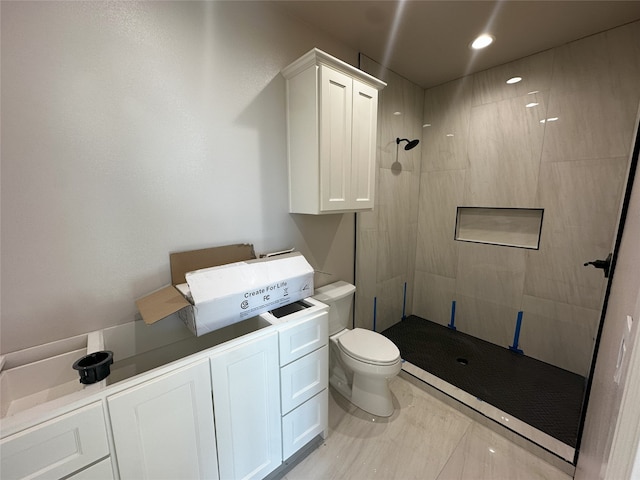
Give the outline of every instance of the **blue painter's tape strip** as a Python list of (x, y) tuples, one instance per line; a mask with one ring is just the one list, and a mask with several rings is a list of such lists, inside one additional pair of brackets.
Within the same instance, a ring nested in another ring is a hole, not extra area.
[(453, 330), (456, 330), (455, 323), (456, 300), (452, 301), (451, 312), (450, 324), (447, 325), (447, 327)]
[(520, 332), (523, 315), (523, 311), (518, 311), (514, 335), (513, 345), (509, 346), (509, 350), (513, 351), (522, 355), (524, 351), (518, 348)]

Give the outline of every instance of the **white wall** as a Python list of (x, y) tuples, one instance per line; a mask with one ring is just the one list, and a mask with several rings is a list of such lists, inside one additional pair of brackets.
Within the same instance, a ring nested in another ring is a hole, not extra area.
[(169, 283), (168, 252), (241, 242), (254, 243), (257, 253), (295, 246), (316, 269), (333, 275), (316, 274), (317, 285), (340, 279), (353, 280), (353, 215), (335, 215), (319, 218), (288, 214), (286, 180), (285, 84), (279, 70), (315, 46), (355, 65), (358, 53), (262, 2), (1, 2), (2, 159), (1, 310), (3, 353), (135, 319), (134, 299)]

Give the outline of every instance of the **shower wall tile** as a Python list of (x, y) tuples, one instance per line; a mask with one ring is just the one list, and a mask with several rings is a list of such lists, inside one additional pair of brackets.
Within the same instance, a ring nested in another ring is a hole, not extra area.
[[(471, 112), (469, 140), (469, 161), (470, 167), (466, 178), (465, 205), (474, 206), (518, 207), (534, 207), (540, 158), (543, 143), (544, 127), (539, 121), (545, 118), (546, 95), (541, 92), (534, 95), (525, 95), (474, 107)], [(525, 105), (535, 99), (539, 105), (527, 109)]]
[(432, 274), (416, 269), (415, 276), (414, 297), (412, 305), (412, 314), (416, 315), (442, 325), (446, 325), (450, 323), (452, 301), (455, 299), (455, 279)]
[(609, 84), (609, 77), (607, 73), (609, 62), (607, 55), (606, 33), (599, 33), (575, 42), (571, 42), (555, 49), (555, 55), (553, 69), (552, 89), (557, 93), (565, 93), (573, 91), (587, 91), (596, 88), (608, 90)]
[(543, 229), (547, 226), (557, 229), (567, 226), (593, 227), (590, 233), (598, 239), (596, 243), (606, 242), (608, 248), (612, 238), (611, 233), (598, 233), (603, 231), (610, 232), (615, 228), (628, 165), (628, 155), (601, 159), (547, 164), (541, 166), (538, 203), (546, 208)]
[[(359, 213), (357, 219), (356, 290), (356, 326), (371, 329), (373, 325), (373, 299), (378, 298), (378, 331), (400, 321), (404, 283), (413, 284), (417, 231), (418, 198), (420, 183), (421, 155), (422, 142), (415, 148), (409, 151), (397, 147), (396, 138), (421, 139), (424, 96), (424, 90), (362, 54), (360, 64), (363, 70), (388, 83), (380, 93), (379, 101), (376, 190), (376, 204), (373, 212)], [(407, 296), (411, 300), (411, 291)]]
[(629, 147), (630, 129), (621, 119), (619, 113), (625, 106), (626, 101), (612, 92), (610, 86), (607, 93), (597, 89), (590, 91), (579, 91), (563, 93), (552, 93), (547, 114), (548, 119), (558, 119), (554, 121), (548, 121), (545, 125), (545, 140), (542, 161), (547, 162), (587, 159), (623, 155)]
[[(473, 106), (501, 101), (507, 99), (526, 95), (530, 92), (546, 92), (550, 87), (552, 73), (554, 50), (550, 50), (474, 74), (473, 91), (473, 97), (472, 102)], [(506, 81), (513, 77), (521, 77), (523, 81), (513, 84), (507, 84)]]
[(429, 126), (423, 128), (422, 172), (463, 169), (468, 166), (467, 145), (471, 108), (473, 77), (465, 77), (428, 90), (426, 90), (424, 100), (424, 124)]
[(455, 279), (457, 266), (457, 255), (459, 243), (453, 240), (454, 236), (456, 216), (456, 207), (462, 204), (465, 175), (465, 170), (451, 170), (447, 171), (422, 173), (421, 180), (419, 202), (421, 207), (419, 211), (415, 269)]
[(543, 164), (541, 168), (538, 202), (545, 210), (539, 251), (530, 251), (527, 255), (527, 272), (524, 292), (529, 295), (592, 309), (601, 309), (602, 296), (606, 283), (600, 270), (584, 267), (584, 263), (599, 258), (605, 258), (612, 249), (628, 160), (623, 157), (603, 160), (592, 160)]
[(422, 131), (421, 132), (422, 109), (424, 90), (395, 73), (382, 67), (376, 62), (362, 54), (361, 59), (361, 67), (364, 71), (380, 78), (388, 84), (379, 94), (379, 136), (378, 141), (380, 153), (380, 168), (393, 169), (395, 163), (400, 163), (404, 171), (419, 171), (421, 157), (419, 147), (407, 152), (401, 147), (397, 148), (396, 138), (421, 139)]
[[(377, 221), (378, 209), (374, 207), (373, 211), (358, 212), (356, 215), (357, 226), (358, 230), (377, 230)], [(379, 189), (377, 183), (377, 177), (376, 180), (376, 191), (380, 190)], [(377, 208), (378, 200), (377, 194), (375, 198)]]
[(455, 326), (459, 331), (498, 345), (506, 347), (512, 344), (518, 309), (513, 307), (492, 302), (482, 298), (475, 298), (457, 293), (455, 298), (456, 304)]
[[(403, 276), (399, 276), (380, 283), (376, 299), (376, 331), (381, 332), (402, 320), (402, 312), (404, 293), (404, 284), (407, 278)], [(374, 319), (372, 315), (371, 321)]]
[(361, 260), (356, 262), (356, 269), (355, 276), (357, 287), (357, 291), (363, 295), (372, 297), (375, 296), (377, 286), (376, 279), (376, 265), (375, 261), (377, 254), (377, 230), (367, 230), (363, 229), (358, 231), (356, 242), (356, 254)]
[(543, 157), (543, 161), (557, 161), (622, 156), (628, 153), (640, 92), (637, 86), (640, 81), (640, 69), (636, 45), (627, 45), (628, 40), (638, 42), (638, 22), (629, 26), (589, 37), (566, 45), (557, 49), (554, 61), (552, 88), (548, 111), (548, 118), (557, 118), (556, 122), (547, 121)]
[(358, 227), (356, 238), (356, 252), (355, 283), (356, 287), (355, 304), (355, 319), (356, 325), (363, 320), (368, 305), (364, 303), (374, 296), (377, 288), (376, 277), (377, 241), (377, 230), (371, 229), (361, 229)]
[(407, 270), (406, 275), (407, 287), (406, 314), (409, 315), (413, 313), (412, 308), (414, 295), (415, 277), (416, 276), (415, 265), (417, 242), (417, 231), (418, 227), (417, 223), (408, 225), (409, 237), (409, 249), (407, 252)]
[(519, 309), (524, 286), (526, 249), (460, 242), (456, 280), (456, 294)]
[(582, 266), (586, 261), (606, 257), (608, 250), (603, 253), (587, 255), (588, 249), (578, 243), (586, 237), (579, 228), (574, 229), (566, 228), (563, 232), (549, 233), (543, 235), (540, 250), (528, 252), (527, 257), (527, 266), (524, 290), (525, 294), (592, 309), (597, 309), (601, 308), (606, 283), (601, 270)]
[(373, 326), (374, 296), (366, 295), (356, 290), (355, 300), (356, 298), (355, 317), (355, 328), (363, 328), (372, 330)]
[[(614, 90), (619, 93), (622, 98), (626, 100), (620, 114), (624, 119), (625, 125), (633, 125), (637, 114), (637, 107), (640, 100), (640, 89), (637, 85), (640, 81), (640, 21), (608, 31), (605, 34), (607, 45), (607, 55), (609, 59), (610, 71)], [(633, 144), (629, 138), (629, 145)], [(632, 128), (631, 137), (634, 133)]]
[(588, 309), (525, 295), (522, 304), (523, 318), (519, 345), (526, 355), (557, 366), (586, 377), (589, 372), (595, 339), (600, 318), (600, 310)]
[(407, 253), (411, 244), (408, 227), (412, 223), (417, 215), (417, 203), (415, 199), (417, 195), (417, 177), (408, 172), (397, 174), (390, 170), (380, 168), (379, 175), (379, 189), (380, 203), (378, 207), (377, 277), (377, 281), (383, 281), (402, 274), (406, 274), (408, 267)]

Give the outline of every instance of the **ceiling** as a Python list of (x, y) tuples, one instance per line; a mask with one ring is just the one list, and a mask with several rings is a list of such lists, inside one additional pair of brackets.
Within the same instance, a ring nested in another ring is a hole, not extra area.
[[(614, 1), (583, 0), (563, 1), (509, 1), (362, 0), (350, 1), (322, 0), (274, 0), (273, 2), (293, 16), (319, 28), (363, 54), (419, 85), (426, 88), (548, 49), (599, 32), (640, 19), (640, 0)], [(476, 36), (485, 31), (496, 37), (494, 44), (482, 51), (472, 51), (468, 46)]]

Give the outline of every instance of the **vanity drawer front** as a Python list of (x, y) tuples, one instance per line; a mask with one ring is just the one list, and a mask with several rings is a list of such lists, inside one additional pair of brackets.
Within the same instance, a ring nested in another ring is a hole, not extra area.
[(328, 389), (325, 389), (286, 415), (282, 419), (283, 445), (283, 460), (287, 459), (305, 445), (316, 436), (326, 430), (328, 423)]
[(1, 469), (3, 478), (59, 478), (71, 474), (96, 461), (109, 455), (109, 449), (103, 411), (101, 403), (97, 402), (5, 438), (0, 442), (1, 458)]
[(327, 311), (322, 311), (304, 320), (283, 326), (279, 331), (280, 363), (281, 367), (327, 344), (328, 342), (328, 315)]
[(111, 459), (107, 458), (70, 477), (70, 480), (113, 480), (115, 477), (113, 471)]
[(309, 354), (304, 357), (281, 368), (281, 391), (282, 413), (284, 415), (324, 389), (326, 389), (328, 384), (328, 347), (326, 344), (324, 347)]

